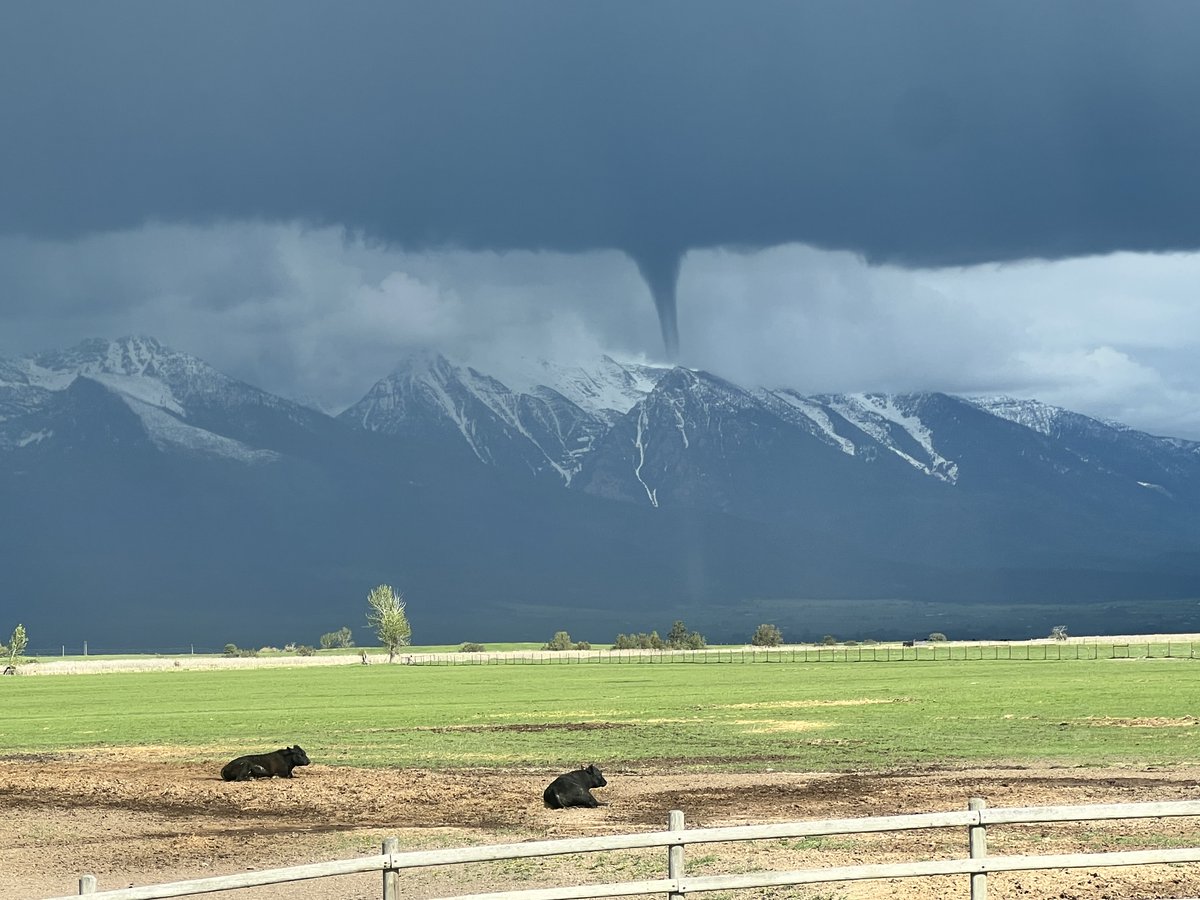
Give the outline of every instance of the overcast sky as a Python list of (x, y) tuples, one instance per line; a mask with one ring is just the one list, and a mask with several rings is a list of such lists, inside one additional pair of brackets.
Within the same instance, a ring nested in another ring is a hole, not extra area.
[(1181, 2), (669, 2), (303, 2), (29, 2), (0, 6), (0, 355), (18, 355), (91, 337), (146, 333), (265, 388), (339, 407), (355, 400), (411, 347), (430, 344), (479, 363), (517, 353), (568, 360), (605, 351), (707, 368), (736, 380), (819, 390), (938, 390), (1031, 396), (1162, 433), (1200, 439), (1200, 115), (1200, 4)]

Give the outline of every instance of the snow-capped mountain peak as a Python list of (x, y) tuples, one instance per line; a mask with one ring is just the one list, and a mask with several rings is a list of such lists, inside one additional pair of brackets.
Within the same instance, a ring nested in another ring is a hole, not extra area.
[(496, 372), (497, 377), (516, 392), (535, 395), (550, 389), (586, 411), (612, 422), (628, 411), (651, 391), (670, 367), (638, 361), (619, 361), (610, 355), (603, 355), (589, 364), (565, 364), (542, 359), (523, 357), (508, 363)]
[(579, 465), (579, 458), (608, 427), (607, 420), (582, 408), (555, 388), (539, 383), (521, 391), (465, 365), (455, 363), (438, 353), (418, 353), (404, 359), (389, 376), (377, 383), (362, 400), (347, 409), (338, 417), (366, 430), (392, 434), (452, 427), (480, 461), (491, 466), (515, 463), (535, 474), (548, 473), (568, 484)]
[(68, 349), (41, 353), (19, 361), (33, 384), (52, 390), (62, 390), (79, 374), (91, 378), (122, 394), (180, 415), (186, 415), (184, 408), (190, 396), (227, 390), (237, 383), (198, 358), (170, 349), (151, 337), (129, 336), (115, 340), (88, 339)]
[[(170, 349), (150, 336), (129, 336), (114, 340), (92, 338), (64, 350), (44, 352), (9, 362), (5, 371), (18, 373), (25, 387), (0, 374), (0, 421), (17, 418), (13, 413), (34, 414), (81, 377), (97, 383), (122, 400), (137, 415), (151, 440), (158, 446), (253, 462), (274, 459), (278, 456), (222, 432), (217, 419), (243, 405), (284, 409), (289, 403), (222, 374), (201, 359)], [(12, 434), (6, 439), (19, 447), (37, 443), (24, 434)], [(198, 408), (205, 409), (205, 424), (190, 422)], [(29, 434), (42, 434), (37, 428)]]
[(1031, 429), (1045, 435), (1053, 434), (1057, 423), (1067, 410), (1035, 400), (1014, 398), (1007, 396), (998, 395), (969, 398), (970, 402), (989, 413)]

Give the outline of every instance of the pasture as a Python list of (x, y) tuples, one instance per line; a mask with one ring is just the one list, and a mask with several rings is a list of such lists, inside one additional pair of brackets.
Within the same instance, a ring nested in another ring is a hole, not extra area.
[[(375, 853), (383, 836), (398, 836), (404, 849), (661, 829), (669, 809), (682, 808), (693, 826), (963, 809), (969, 796), (985, 796), (991, 806), (1196, 799), (1200, 729), (1193, 707), (1197, 660), (1157, 657), (1065, 660), (943, 659), (933, 662), (536, 665), (359, 665), (251, 668), (9, 678), (0, 683), (5, 723), (0, 735), (0, 871), (21, 876), (0, 882), (0, 900), (72, 893), (79, 872), (96, 871), (104, 885), (143, 883)], [(952, 854), (962, 835), (869, 836), (772, 843), (695, 857), (697, 873)], [(404, 894), (415, 898), (461, 892), (460, 877), (476, 889), (500, 889), (658, 870), (657, 858), (608, 854), (585, 873), (571, 872), (568, 862), (510, 863), (408, 876)], [(1200, 873), (1175, 866), (1125, 871), (996, 877), (994, 896), (1173, 896), (1200, 889)], [(1091, 827), (1075, 834), (1054, 826), (996, 833), (995, 841), (1010, 853), (1197, 845), (1198, 825), (1184, 821)], [(235, 755), (301, 743), (313, 762), (289, 780), (221, 782), (219, 768)], [(542, 807), (541, 792), (552, 776), (590, 761), (601, 765), (609, 783), (596, 791), (600, 809), (557, 811)], [(951, 896), (948, 880), (787, 892), (792, 899)], [(376, 879), (306, 886), (305, 895), (321, 899), (378, 896)], [(763, 892), (718, 896), (720, 900), (767, 900)], [(264, 888), (245, 900), (293, 895)]]
[(300, 742), (325, 764), (373, 767), (538, 767), (597, 760), (623, 766), (682, 762), (701, 769), (826, 771), (873, 770), (924, 764), (1045, 761), (1088, 766), (1132, 762), (1166, 765), (1200, 758), (1200, 731), (1193, 700), (1199, 662), (1189, 659), (953, 660), (917, 665), (904, 663), (429, 667), (392, 665), (165, 672), (13, 679), (3, 684), (6, 726), (0, 734), (0, 755), (104, 747), (173, 746), (195, 761), (217, 760), (235, 750)]

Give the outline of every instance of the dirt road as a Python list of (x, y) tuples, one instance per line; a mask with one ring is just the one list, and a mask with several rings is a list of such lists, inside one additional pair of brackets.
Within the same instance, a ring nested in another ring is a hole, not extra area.
[[(187, 762), (176, 748), (140, 748), (0, 758), (0, 900), (74, 895), (82, 872), (98, 875), (101, 890), (377, 853), (384, 837), (398, 836), (403, 850), (663, 829), (670, 809), (683, 809), (690, 827), (965, 809), (969, 796), (983, 796), (991, 807), (1200, 799), (1200, 767), (1146, 770), (1079, 768), (941, 769), (870, 774), (779, 773), (694, 775), (665, 768), (607, 772), (609, 786), (596, 792), (608, 805), (595, 810), (551, 811), (541, 806), (541, 790), (556, 772), (491, 770), (449, 773), (308, 766), (291, 779), (228, 784), (218, 779), (219, 765)], [(696, 846), (688, 849), (688, 872), (697, 874), (965, 856), (966, 838), (961, 828), (908, 834)], [(662, 877), (666, 851), (623, 851), (590, 856), (415, 870), (403, 875), (402, 890), (410, 898), (568, 883)], [(1200, 896), (1200, 865), (991, 875), (990, 898), (1147, 898)], [(1200, 819), (1078, 825), (1016, 826), (989, 829), (989, 850), (995, 854), (1075, 852), (1200, 844)], [(745, 892), (737, 896), (805, 898), (966, 897), (966, 878), (958, 877)], [(379, 875), (346, 877), (213, 895), (250, 900), (299, 896), (321, 899), (379, 897)]]

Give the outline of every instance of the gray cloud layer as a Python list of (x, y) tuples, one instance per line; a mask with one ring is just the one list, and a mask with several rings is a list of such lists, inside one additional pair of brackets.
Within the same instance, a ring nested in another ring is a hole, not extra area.
[(920, 266), (1200, 246), (1199, 115), (1200, 5), (1180, 2), (956, 2), (720, 3), (697, 0), (605, 2), (223, 2), (186, 4), (113, 0), (103, 4), (8, 4), (0, 15), (0, 212), (0, 233), (66, 237), (159, 221), (292, 220), (344, 225), (410, 248), (621, 250), (633, 256), (656, 293), (668, 346), (674, 330), (672, 276), (681, 253), (700, 247), (762, 247), (791, 242), (855, 251), (872, 260)]
[[(680, 361), (741, 379), (813, 390), (935, 389), (1026, 394), (1163, 432), (1200, 438), (1195, 284), (1200, 248), (1199, 4), (1169, 0), (726, 2), (703, 0), (317, 2), (310, 0), (44, 2), (0, 5), (0, 353), (19, 353), (93, 336), (146, 331), (268, 389), (346, 404), (391, 367), (404, 345), (434, 344), (481, 362), (515, 352), (562, 357), (645, 351), (656, 325), (645, 287), (654, 294), (668, 351), (681, 334)], [(676, 275), (686, 315), (675, 322)]]
[[(0, 357), (65, 345), (87, 337), (147, 333), (265, 389), (340, 409), (358, 399), (410, 349), (434, 347), (500, 376), (521, 356), (587, 363), (603, 352), (640, 357), (656, 324), (632, 261), (617, 252), (405, 252), (332, 229), (228, 222), (217, 226), (154, 226), (69, 241), (0, 238), (0, 293), (37, 301), (0, 307)], [(1056, 261), (935, 269), (869, 265), (853, 253), (788, 244), (758, 252), (693, 251), (685, 258), (680, 278), (682, 361), (748, 385), (789, 386), (807, 392), (936, 390), (1029, 396), (1159, 433), (1200, 440), (1200, 306), (1194, 299), (1200, 276), (1200, 254), (1124, 254)]]

